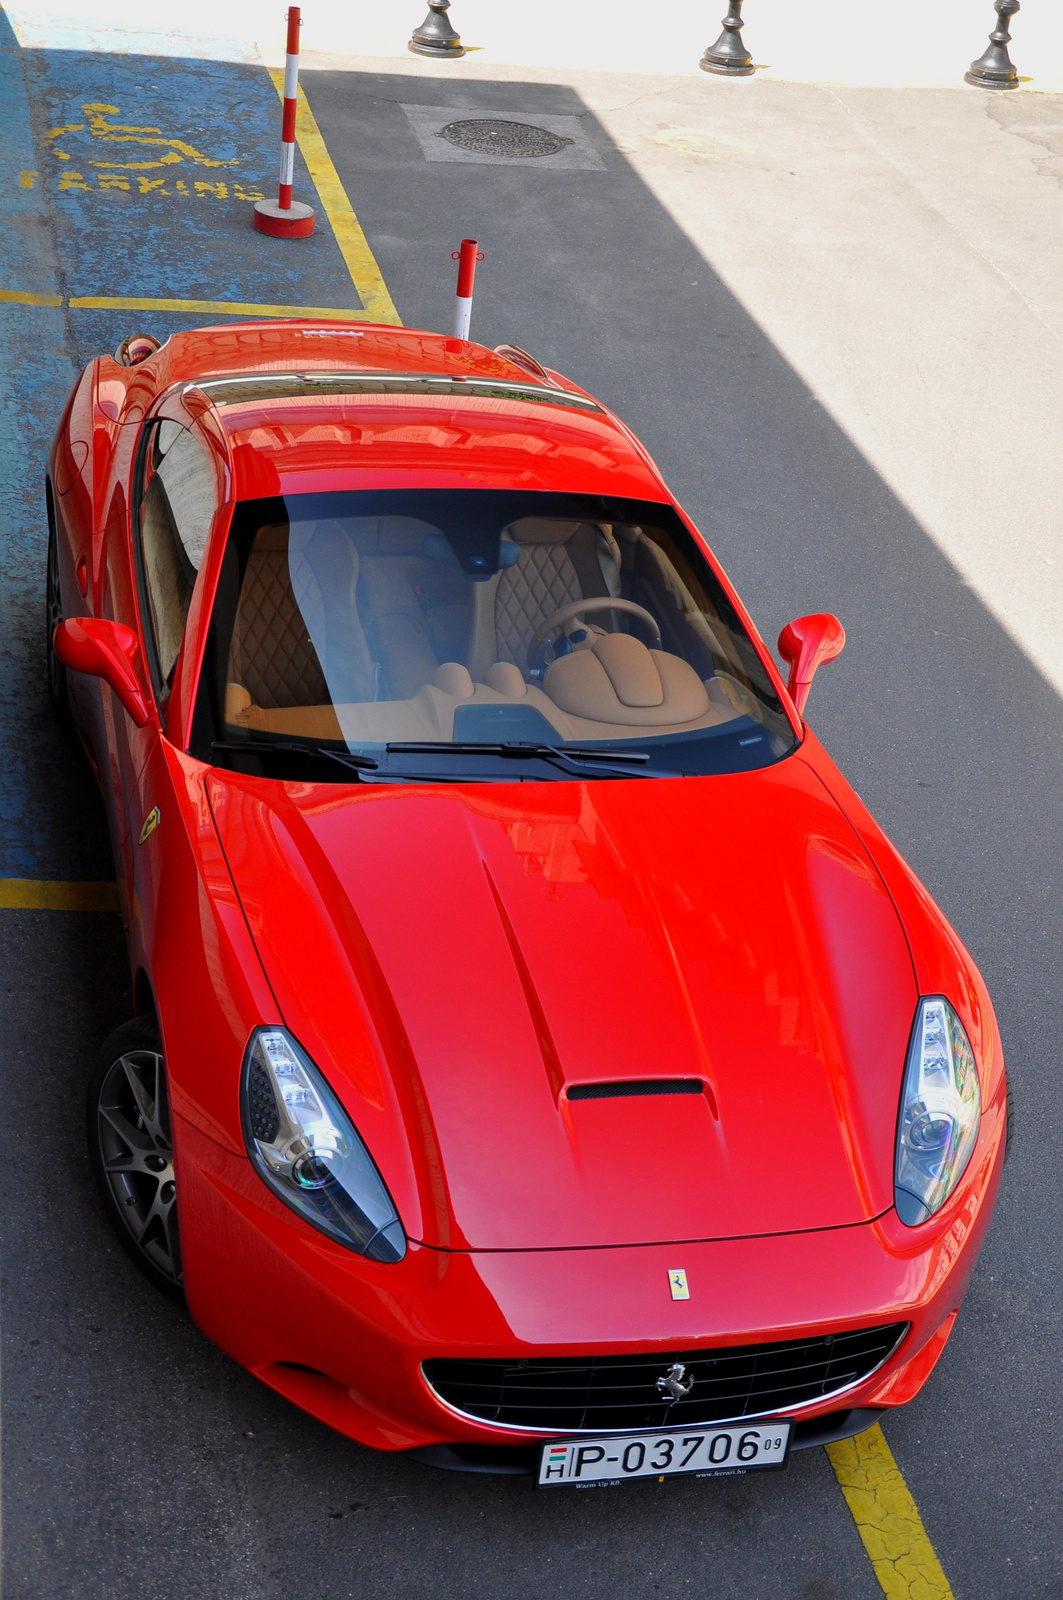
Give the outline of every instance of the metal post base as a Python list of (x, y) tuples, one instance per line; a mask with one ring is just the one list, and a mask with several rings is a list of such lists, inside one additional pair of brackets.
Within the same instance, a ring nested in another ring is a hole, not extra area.
[(447, 16), (450, 0), (428, 0), (429, 12), (424, 21), (412, 34), (407, 47), (412, 52), (431, 57), (453, 59), (461, 57), (466, 53), (459, 36)]
[(702, 70), (720, 75), (737, 76), (751, 76), (755, 70), (752, 59), (745, 47), (741, 37), (743, 23), (741, 15), (742, 0), (729, 0), (728, 13), (722, 22), (723, 32), (714, 45), (706, 49), (698, 64)]
[(1009, 55), (1007, 46), (1010, 42), (1009, 20), (1020, 8), (1020, 0), (995, 0), (995, 7), (998, 17), (997, 26), (990, 35), (990, 44), (982, 56), (971, 64), (964, 76), (966, 82), (975, 86), (993, 89), (1015, 89), (1019, 87), (1019, 77)]

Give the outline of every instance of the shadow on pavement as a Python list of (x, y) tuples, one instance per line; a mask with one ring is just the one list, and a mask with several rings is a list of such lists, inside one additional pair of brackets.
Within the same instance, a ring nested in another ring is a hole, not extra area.
[[(790, 616), (825, 608), (841, 615), (851, 641), (842, 659), (817, 679), (810, 710), (817, 731), (946, 909), (981, 964), (996, 1000), (1019, 1098), (1020, 1144), (965, 1314), (927, 1391), (886, 1428), (956, 1594), (1054, 1594), (1061, 1575), (1054, 1510), (1063, 1489), (1048, 1409), (1033, 1411), (1030, 1397), (1054, 1393), (1059, 1362), (1061, 1206), (1053, 1130), (1063, 1115), (1058, 1059), (1063, 1013), (1057, 977), (1062, 904), (1056, 863), (1063, 826), (1061, 702), (787, 364), (571, 90), (534, 84), (449, 82), (414, 75), (311, 72), (303, 82), (331, 153), (406, 324), (450, 328), (453, 248), (467, 234), (483, 247), (472, 332), (489, 344), (513, 340), (599, 394), (639, 433), (727, 568), (769, 641)], [(4, 965), (19, 989), (0, 1069), (19, 1106), (19, 1148), (34, 1175), (60, 1128), (58, 1186), (24, 1185), (8, 1161), (7, 1451), (9, 1597), (274, 1597), (559, 1600), (584, 1597), (870, 1600), (880, 1592), (821, 1451), (795, 1457), (786, 1475), (551, 1498), (518, 1481), (453, 1477), (358, 1450), (285, 1405), (235, 1368), (140, 1283), (109, 1240), (88, 1189), (70, 1102), (86, 1040), (104, 1019), (90, 979), (99, 950), (87, 919), (49, 933), (50, 923), (3, 923)], [(604, 167), (572, 171), (427, 161), (404, 105), (577, 117)], [(91, 1338), (77, 1308), (91, 1306)]]

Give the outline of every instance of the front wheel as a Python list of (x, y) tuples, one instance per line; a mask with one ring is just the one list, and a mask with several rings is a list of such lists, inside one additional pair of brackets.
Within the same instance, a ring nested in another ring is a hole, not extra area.
[(87, 1097), (87, 1133), (90, 1162), (108, 1216), (124, 1249), (153, 1284), (180, 1304), (184, 1302), (167, 1080), (156, 1019), (144, 1017), (129, 1021), (113, 1033), (101, 1049), (91, 1073)]

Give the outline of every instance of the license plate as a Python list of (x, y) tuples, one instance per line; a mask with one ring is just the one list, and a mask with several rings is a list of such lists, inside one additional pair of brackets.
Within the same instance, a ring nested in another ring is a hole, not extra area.
[(642, 1478), (691, 1475), (701, 1477), (743, 1474), (750, 1471), (785, 1467), (793, 1424), (789, 1420), (769, 1424), (696, 1427), (671, 1431), (641, 1432), (618, 1436), (557, 1440), (542, 1446), (537, 1483), (542, 1486), (604, 1487)]

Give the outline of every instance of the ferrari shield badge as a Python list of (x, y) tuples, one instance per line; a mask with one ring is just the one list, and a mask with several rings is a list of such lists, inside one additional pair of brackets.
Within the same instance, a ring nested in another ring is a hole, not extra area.
[(149, 812), (146, 817), (139, 835), (139, 844), (143, 845), (159, 825), (161, 818), (161, 813), (158, 806), (154, 806)]
[(685, 1269), (669, 1269), (668, 1276), (671, 1296), (674, 1301), (683, 1300), (688, 1300), (690, 1296)]

